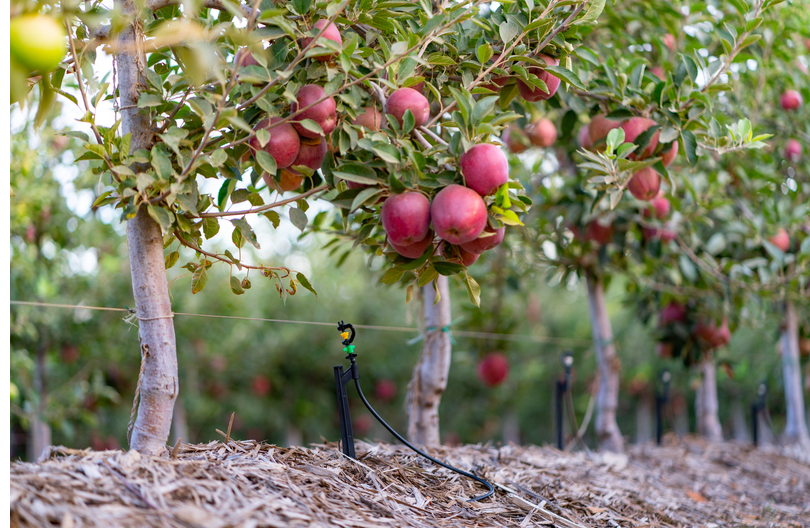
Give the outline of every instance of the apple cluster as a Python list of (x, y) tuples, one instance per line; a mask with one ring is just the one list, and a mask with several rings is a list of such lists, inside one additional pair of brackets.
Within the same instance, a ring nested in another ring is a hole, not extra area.
[[(659, 326), (664, 332), (664, 338), (658, 343), (657, 352), (660, 357), (669, 358), (673, 356), (673, 351), (676, 341), (684, 341), (683, 335), (688, 335), (690, 339), (695, 340), (702, 350), (709, 351), (728, 345), (732, 336), (725, 316), (719, 325), (712, 319), (702, 317), (695, 320), (686, 305), (673, 301), (666, 305), (659, 314)], [(676, 325), (686, 329), (687, 334), (682, 334), (675, 329)]]
[[(798, 110), (803, 104), (803, 99), (800, 93), (797, 90), (789, 89), (782, 93), (780, 100), (781, 109), (791, 112)], [(801, 157), (802, 149), (801, 143), (797, 140), (792, 138), (787, 141), (785, 149), (785, 158), (795, 163), (798, 162)]]

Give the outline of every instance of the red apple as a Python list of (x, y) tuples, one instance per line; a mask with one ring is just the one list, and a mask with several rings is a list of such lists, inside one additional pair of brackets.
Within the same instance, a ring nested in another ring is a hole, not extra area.
[(327, 145), (325, 139), (320, 137), (315, 140), (302, 140), (298, 155), (291, 166), (304, 166), (316, 171), (321, 167), (322, 161), (327, 151)]
[(295, 190), (299, 188), (303, 182), (304, 176), (297, 172), (287, 169), (280, 169), (278, 176), (278, 181), (271, 176), (265, 173), (262, 176), (265, 182), (269, 188), (277, 190), (279, 192), (286, 192)]
[(374, 393), (376, 398), (384, 402), (389, 402), (396, 398), (397, 392), (397, 387), (396, 383), (389, 379), (383, 379), (376, 382)]
[(363, 435), (367, 434), (370, 430), (373, 424), (373, 420), (370, 415), (366, 414), (362, 414), (353, 420), (353, 430), (359, 435)]
[[(633, 117), (624, 122), (620, 125), (625, 133), (625, 142), (634, 143), (637, 137), (656, 124), (653, 120), (641, 117)], [(658, 143), (659, 131), (656, 131), (648, 143), (643, 152), (635, 152), (628, 157), (631, 159), (643, 159), (651, 156), (657, 147)]]
[[(588, 135), (592, 145), (596, 144), (601, 140), (607, 137), (608, 133), (612, 130), (621, 126), (621, 122), (608, 118), (604, 114), (600, 114), (593, 117), (588, 127)], [(604, 145), (603, 147), (599, 150), (604, 150)]]
[(590, 151), (593, 147), (593, 143), (590, 139), (588, 127), (584, 125), (579, 131), (577, 137), (578, 145), (583, 148)]
[[(325, 134), (328, 135), (335, 129), (337, 117), (336, 114), (336, 103), (334, 97), (330, 97), (295, 115), (294, 126), (300, 135), (307, 138), (316, 138), (321, 136), (317, 133), (305, 128), (298, 122), (309, 118), (319, 124)], [(291, 111), (294, 115), (300, 109), (304, 109), (323, 98), (326, 94), (324, 88), (318, 85), (310, 84), (301, 87), (297, 94), (297, 100), (291, 104)]]
[(659, 79), (664, 80), (666, 75), (664, 69), (660, 66), (652, 66), (654, 67), (650, 68), (651, 73), (658, 77)]
[(802, 106), (803, 102), (802, 96), (799, 92), (795, 90), (789, 89), (784, 92), (781, 97), (780, 101), (781, 107), (785, 110), (795, 110)]
[(786, 145), (785, 150), (785, 157), (789, 160), (795, 163), (799, 161), (802, 153), (802, 147), (798, 140), (794, 139), (789, 139)]
[(678, 151), (678, 141), (673, 141), (670, 149), (665, 152), (661, 153), (662, 163), (667, 168), (672, 165), (677, 155)]
[(674, 36), (670, 33), (666, 33), (663, 38), (663, 41), (666, 47), (672, 52), (675, 50), (676, 40)]
[(352, 124), (355, 125), (367, 128), (373, 131), (378, 131), (385, 126), (383, 115), (374, 107), (365, 107), (363, 112), (357, 115), (357, 117), (352, 120)]
[[(528, 68), (529, 73), (535, 75), (546, 84), (549, 91), (547, 92), (533, 85), (528, 85), (520, 79), (517, 80), (518, 87), (521, 95), (526, 101), (533, 102), (550, 99), (556, 92), (560, 84), (560, 79), (554, 76), (540, 67), (535, 66)], [(557, 59), (542, 54), (537, 57), (547, 63), (545, 64), (555, 66), (560, 63)]]
[(508, 377), (509, 371), (509, 364), (508, 360), (504, 354), (500, 352), (493, 352), (484, 356), (479, 362), (477, 370), (478, 375), (482, 382), (488, 387), (494, 387), (502, 383)]
[(648, 218), (651, 214), (651, 210), (655, 212), (655, 216), (660, 220), (662, 220), (668, 216), (670, 211), (670, 201), (664, 196), (663, 191), (659, 191), (655, 198), (650, 201), (650, 208), (643, 209), (643, 215)]
[(656, 345), (656, 355), (660, 358), (665, 359), (669, 359), (673, 357), (673, 344), (670, 342), (658, 342)]
[(408, 109), (412, 112), (415, 122), (415, 129), (426, 123), (430, 116), (430, 107), (427, 98), (417, 91), (411, 88), (399, 88), (390, 95), (387, 101), (387, 113), (393, 116), (402, 126), (404, 115)]
[(487, 223), (487, 210), (486, 205), (480, 195), (472, 189), (455, 184), (451, 184), (440, 191), (434, 198), (430, 208), (430, 215), (433, 221), (433, 227), (439, 237), (448, 242), (458, 245), (473, 241), (482, 233)]
[(451, 245), (447, 245), (445, 249), (441, 249), (444, 244), (440, 244), (440, 254), (445, 256), (450, 261), (460, 263), (467, 268), (477, 261), (480, 256), (480, 254), (467, 251), (461, 246)]
[(505, 128), (502, 134), (501, 139), (511, 153), (516, 154), (520, 153), (526, 150), (528, 147), (529, 140), (526, 133), (519, 127), (513, 124), (512, 124)]
[(775, 235), (771, 236), (768, 240), (772, 244), (778, 248), (783, 252), (787, 252), (790, 246), (790, 239), (789, 235), (785, 229), (780, 228)]
[(599, 245), (605, 245), (611, 242), (613, 238), (613, 224), (604, 225), (597, 220), (595, 220), (588, 223), (585, 228), (585, 239), (592, 241)]
[(675, 231), (672, 230), (666, 227), (662, 228), (650, 227), (644, 227), (642, 230), (644, 239), (648, 241), (659, 239), (663, 242), (667, 242), (671, 241), (675, 239), (676, 235)]
[(505, 232), (505, 228), (492, 229), (488, 224), (482, 233), (482, 236), (461, 245), (462, 248), (471, 253), (480, 254), (496, 247), (502, 242)]
[[(264, 146), (263, 150), (271, 155), (276, 161), (277, 167), (284, 168), (291, 166), (298, 155), (300, 148), (300, 137), (293, 126), (289, 122), (285, 122), (270, 129), (271, 136), (269, 142)], [(271, 124), (281, 121), (281, 117), (274, 117), (269, 120), (263, 119), (256, 125), (255, 130), (266, 128)], [(249, 145), (255, 157), (255, 153), (262, 148), (258, 139), (254, 136), (249, 141)]]
[(255, 66), (260, 66), (259, 62), (255, 58), (252, 52), (251, 52), (246, 48), (241, 48), (237, 53), (234, 60), (234, 64), (238, 64), (243, 54), (247, 54), (241, 61), (240, 67)]
[(665, 327), (672, 323), (678, 322), (682, 323), (686, 322), (687, 314), (687, 307), (680, 303), (673, 301), (663, 308), (659, 316), (659, 327)]
[(481, 143), (473, 146), (460, 157), (459, 164), (467, 186), (477, 192), (482, 196), (486, 196), (495, 192), (502, 185), (508, 182), (509, 170), (507, 158), (501, 149), (495, 145), (487, 143)]
[(383, 204), (381, 215), (382, 223), (390, 242), (399, 246), (406, 246), (425, 239), (428, 234), (431, 218), (431, 206), (429, 201), (423, 194), (413, 191), (389, 196)]
[(543, 118), (530, 126), (526, 131), (532, 144), (536, 146), (546, 148), (551, 146), (557, 141), (557, 131), (555, 125), (549, 119)]
[[(328, 26), (321, 36), (321, 39), (326, 39), (331, 40), (342, 46), (342, 40), (340, 32), (336, 25), (333, 23), (328, 25)], [(329, 53), (313, 57), (315, 59), (321, 62), (327, 62), (332, 58), (337, 56), (337, 53)], [(324, 19), (320, 19), (314, 24), (313, 28), (319, 32), (322, 29), (328, 24), (328, 20)], [(303, 39), (302, 44), (302, 49), (307, 47), (312, 42), (313, 38), (308, 37)], [(313, 47), (313, 48), (319, 44), (317, 42)]]
[(627, 186), (628, 189), (633, 196), (639, 200), (648, 201), (652, 200), (658, 193), (660, 188), (660, 176), (651, 167), (647, 167), (633, 174)]
[(252, 381), (252, 390), (255, 395), (262, 397), (267, 396), (270, 392), (272, 387), (270, 380), (266, 376), (262, 375), (256, 375)]
[(714, 321), (705, 319), (698, 322), (693, 331), (693, 336), (696, 338), (709, 350), (727, 345), (730, 341), (730, 332), (727, 319), (724, 318), (719, 328)]
[(389, 243), (392, 248), (397, 253), (407, 258), (415, 259), (421, 257), (428, 248), (432, 246), (434, 238), (434, 234), (432, 230), (429, 230), (426, 236), (422, 239), (413, 243), (404, 245), (399, 245), (392, 243), (389, 239)]
[(70, 344), (66, 344), (61, 347), (60, 355), (63, 362), (68, 363), (73, 363), (78, 360), (80, 356), (79, 349), (74, 345)]

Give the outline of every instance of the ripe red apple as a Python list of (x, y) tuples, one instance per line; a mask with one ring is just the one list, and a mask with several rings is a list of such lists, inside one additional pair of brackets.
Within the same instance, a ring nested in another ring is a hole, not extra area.
[(702, 320), (697, 323), (693, 331), (693, 336), (702, 342), (707, 349), (713, 349), (727, 345), (730, 341), (730, 332), (727, 319), (725, 316), (719, 328), (714, 320)]
[(658, 342), (656, 345), (656, 355), (660, 358), (665, 359), (669, 359), (673, 357), (673, 344), (670, 342)]
[(479, 362), (477, 370), (479, 378), (487, 387), (494, 387), (502, 383), (508, 377), (509, 371), (509, 364), (508, 360), (504, 354), (500, 352), (493, 352), (484, 356)]
[(486, 205), (480, 195), (472, 189), (455, 184), (451, 184), (440, 191), (434, 198), (430, 208), (430, 215), (433, 221), (433, 227), (439, 237), (453, 244), (460, 245), (477, 239), (484, 229), (487, 223), (487, 210)]
[(790, 243), (790, 239), (789, 235), (785, 229), (780, 228), (775, 235), (771, 236), (768, 240), (772, 244), (778, 248), (783, 252), (789, 251)]
[(662, 220), (669, 215), (671, 205), (668, 199), (664, 196), (663, 191), (659, 191), (655, 198), (650, 201), (650, 207), (643, 210), (643, 215), (648, 218), (651, 214), (653, 210), (657, 219)]
[(392, 243), (389, 239), (389, 243), (392, 248), (397, 253), (407, 258), (415, 259), (421, 257), (430, 246), (431, 248), (435, 236), (432, 230), (428, 230), (427, 235), (421, 240), (405, 245), (399, 245)]
[(577, 141), (579, 146), (587, 150), (591, 150), (593, 147), (593, 143), (590, 139), (588, 127), (584, 125), (579, 131), (577, 137)]
[(647, 167), (633, 174), (627, 186), (628, 189), (633, 196), (639, 200), (648, 201), (652, 200), (658, 193), (660, 188), (660, 177), (656, 171), (651, 167)]
[(670, 149), (665, 152), (661, 153), (662, 163), (667, 168), (672, 165), (677, 155), (678, 151), (678, 141), (673, 141)]
[(659, 316), (659, 327), (665, 327), (673, 323), (678, 322), (682, 323), (686, 322), (687, 314), (687, 307), (680, 303), (673, 301), (663, 308)]
[(314, 140), (309, 139), (301, 141), (299, 152), (292, 166), (305, 166), (313, 170), (317, 170), (321, 167), (322, 161), (327, 151), (327, 146), (326, 141), (321, 136)]
[(280, 169), (278, 175), (278, 182), (277, 180), (265, 172), (262, 176), (269, 189), (274, 189), (281, 193), (295, 190), (299, 188), (303, 182), (304, 176), (294, 170), (288, 169)]
[(79, 349), (74, 345), (70, 344), (66, 344), (61, 347), (60, 355), (63, 362), (68, 363), (73, 363), (78, 360), (80, 356)]
[[(336, 108), (336, 103), (334, 97), (330, 97), (297, 114), (293, 124), (300, 135), (307, 138), (313, 138), (320, 137), (318, 133), (309, 130), (303, 127), (298, 121), (306, 119), (310, 119), (319, 124), (325, 134), (328, 135), (334, 130), (337, 121)], [(291, 104), (291, 111), (294, 115), (300, 108), (303, 109), (323, 98), (326, 94), (324, 88), (318, 85), (310, 84), (301, 87), (297, 94), (297, 100)]]
[[(460, 263), (467, 268), (477, 261), (481, 254), (469, 252), (459, 245), (459, 246), (442, 243), (440, 245), (440, 249), (439, 253), (444, 256), (450, 261)], [(446, 246), (443, 250), (442, 246)]]
[(508, 182), (509, 170), (508, 161), (502, 150), (494, 144), (482, 143), (473, 146), (460, 157), (459, 164), (467, 186), (477, 192), (482, 196), (486, 196), (495, 192), (502, 185)]
[(592, 241), (600, 245), (605, 245), (611, 242), (613, 238), (613, 227), (612, 223), (608, 225), (604, 225), (597, 220), (595, 220), (588, 223), (585, 228), (585, 239)]
[(487, 225), (482, 233), (482, 236), (461, 245), (462, 248), (471, 253), (480, 254), (496, 247), (502, 242), (505, 232), (505, 227), (494, 229)]
[(427, 98), (417, 91), (411, 88), (399, 88), (390, 95), (387, 101), (387, 113), (391, 114), (402, 125), (404, 116), (407, 110), (411, 111), (414, 117), (416, 129), (425, 124), (430, 116), (430, 107)]
[[(263, 149), (275, 159), (276, 163), (279, 168), (285, 168), (291, 166), (298, 155), (301, 143), (300, 137), (293, 126), (289, 122), (285, 122), (270, 129), (270, 139)], [(283, 119), (279, 117), (274, 117), (269, 120), (264, 119), (259, 122), (254, 129), (257, 130), (265, 128)], [(262, 148), (258, 139), (254, 136), (249, 141), (249, 145), (255, 157), (255, 153)]]
[(665, 73), (664, 69), (660, 66), (654, 66), (650, 68), (651, 73), (652, 73), (660, 79), (663, 80), (665, 79)]
[[(342, 46), (342, 40), (340, 32), (336, 25), (332, 22), (322, 34), (321, 39), (326, 39), (331, 40)], [(338, 55), (335, 53), (329, 53), (312, 57), (321, 62), (326, 62)], [(324, 19), (319, 19), (313, 26), (318, 32), (328, 24), (328, 20)], [(308, 37), (303, 39), (302, 44), (302, 49), (307, 47), (312, 42), (313, 38)], [(313, 47), (318, 46), (317, 42)]]
[(663, 38), (663, 41), (666, 47), (672, 52), (674, 51), (676, 43), (675, 37), (670, 33), (666, 33)]
[[(547, 92), (533, 85), (528, 85), (520, 79), (517, 80), (518, 87), (521, 95), (526, 101), (533, 102), (550, 99), (556, 92), (561, 82), (560, 79), (554, 76), (540, 67), (535, 66), (528, 68), (529, 73), (535, 75), (546, 84), (549, 91)], [(559, 64), (559, 60), (545, 55), (541, 54), (537, 57), (547, 63), (545, 64), (555, 66)]]
[[(600, 114), (593, 117), (588, 127), (588, 135), (592, 145), (596, 144), (601, 140), (607, 137), (608, 133), (612, 130), (621, 126), (621, 121), (617, 121), (609, 118), (604, 114)], [(604, 146), (599, 149), (604, 151)]]
[(267, 396), (270, 392), (272, 387), (270, 380), (266, 376), (262, 375), (256, 375), (252, 381), (252, 390), (255, 395), (260, 397)]
[(375, 391), (374, 389), (375, 398), (384, 402), (389, 402), (396, 398), (397, 392), (397, 387), (396, 383), (389, 379), (381, 379), (375, 385)]
[(365, 107), (363, 112), (357, 115), (358, 116), (351, 121), (353, 125), (361, 126), (373, 131), (378, 131), (385, 126), (383, 115), (374, 107)]
[(511, 123), (507, 128), (505, 128), (502, 134), (501, 139), (512, 154), (517, 154), (527, 150), (529, 141), (527, 134), (519, 127)]
[(429, 201), (423, 194), (413, 191), (392, 195), (386, 199), (382, 206), (381, 216), (383, 227), (386, 232), (390, 242), (399, 246), (406, 246), (425, 239), (428, 234), (431, 218), (431, 206)]
[(784, 92), (781, 97), (780, 101), (781, 107), (785, 110), (795, 110), (799, 108), (803, 103), (803, 99), (800, 93), (795, 90), (789, 89)]
[(557, 141), (557, 131), (553, 122), (546, 118), (542, 118), (530, 126), (526, 131), (532, 144), (536, 146), (546, 148), (551, 146)]
[(663, 242), (668, 242), (674, 240), (676, 236), (676, 232), (671, 229), (667, 227), (662, 228), (650, 227), (644, 227), (642, 230), (644, 239), (648, 241), (659, 239)]
[(234, 64), (239, 64), (240, 59), (244, 53), (246, 56), (241, 61), (240, 67), (255, 66), (260, 66), (259, 62), (255, 58), (252, 52), (251, 52), (246, 48), (241, 48), (237, 53), (234, 60)]
[(786, 145), (785, 150), (785, 157), (789, 160), (795, 163), (799, 161), (802, 153), (802, 147), (798, 140), (794, 139), (789, 139)]
[[(637, 137), (646, 131), (652, 126), (656, 125), (655, 121), (647, 118), (639, 117), (633, 117), (624, 122), (620, 125), (625, 133), (625, 142), (634, 143)], [(629, 157), (631, 159), (643, 159), (651, 156), (657, 147), (658, 143), (659, 132), (657, 130), (642, 153), (636, 152), (632, 153)]]

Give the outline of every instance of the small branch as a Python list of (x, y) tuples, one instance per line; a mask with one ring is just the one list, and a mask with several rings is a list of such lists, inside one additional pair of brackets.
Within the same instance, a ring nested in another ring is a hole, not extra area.
[(158, 133), (161, 134), (165, 132), (175, 116), (183, 106), (188, 96), (192, 90), (191, 86), (184, 94), (182, 98), (175, 108), (170, 114), (164, 121), (164, 123), (159, 130)]
[(538, 45), (534, 53), (536, 55), (540, 53), (551, 41), (556, 35), (563, 31), (567, 30), (573, 20), (582, 10), (587, 2), (582, 2), (575, 8), (564, 22), (556, 28), (540, 43)]
[(414, 129), (411, 133), (424, 148), (429, 150), (429, 149), (433, 148), (433, 145), (432, 145), (422, 136), (418, 130)]
[(448, 143), (439, 136), (425, 126), (422, 126), (418, 129), (430, 137), (435, 141), (445, 146), (448, 146)]
[(290, 275), (290, 269), (285, 267), (252, 266), (240, 262), (238, 265), (231, 260), (225, 257), (221, 257), (220, 255), (206, 251), (189, 242), (182, 238), (176, 229), (174, 233), (175, 238), (183, 245), (201, 254), (216, 260), (232, 265), (236, 265), (242, 268), (259, 270), (260, 271), (270, 270), (275, 271), (285, 271), (289, 277)]
[(321, 185), (294, 197), (255, 208), (241, 211), (229, 211), (214, 213), (201, 213), (198, 217), (205, 218), (207, 217), (212, 218), (232, 216), (242, 216), (259, 213), (275, 208), (292, 203), (321, 191), (325, 190), (329, 187), (326, 183)]
[[(147, 8), (153, 11), (172, 5), (178, 5), (183, 2), (180, 0), (146, 0), (145, 4)], [(203, 0), (201, 3), (201, 7), (205, 8), (221, 10), (226, 10), (224, 3), (220, 0)], [(253, 9), (245, 5), (239, 5), (239, 6), (246, 18), (251, 16)]]

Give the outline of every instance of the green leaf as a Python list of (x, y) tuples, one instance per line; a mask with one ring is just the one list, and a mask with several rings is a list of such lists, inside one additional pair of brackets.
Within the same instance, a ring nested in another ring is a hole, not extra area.
[(174, 221), (174, 214), (166, 209), (152, 205), (148, 205), (147, 209), (149, 216), (158, 223), (164, 235), (167, 233), (171, 232), (171, 228)]
[(274, 228), (278, 228), (278, 227), (280, 223), (280, 218), (277, 212), (275, 211), (268, 211), (262, 214), (273, 224)]
[(302, 127), (320, 136), (324, 136), (325, 134), (322, 128), (318, 123), (311, 119), (304, 119), (298, 122)]
[(241, 283), (237, 277), (231, 276), (229, 281), (232, 292), (236, 295), (241, 295), (245, 293)]
[(697, 145), (697, 141), (694, 135), (691, 131), (687, 130), (681, 130), (681, 137), (686, 155), (689, 162), (693, 167), (697, 162), (697, 156), (696, 151)]
[(383, 192), (383, 189), (375, 187), (368, 187), (370, 188), (363, 189), (355, 198), (352, 203), (350, 210), (352, 212), (363, 205), (368, 202), (374, 203), (376, 201), (376, 197)]
[(548, 65), (544, 69), (556, 77), (573, 86), (582, 91), (587, 91), (587, 87), (582, 82), (576, 74), (570, 70), (561, 66)]
[(494, 54), (492, 47), (488, 42), (483, 44), (479, 45), (476, 51), (476, 55), (479, 61), (483, 66)]
[(296, 280), (306, 289), (312, 293), (317, 297), (319, 296), (309, 281), (306, 276), (299, 272), (300, 273), (296, 273)]
[(602, 13), (605, 6), (605, 0), (590, 0), (588, 7), (585, 13), (582, 17), (575, 21), (573, 25), (583, 25), (595, 22)]
[(481, 290), (479, 284), (465, 272), (464, 277), (465, 285), (467, 290), (468, 296), (470, 300), (475, 306), (480, 307), (480, 296)]
[(268, 153), (262, 150), (255, 151), (256, 159), (264, 172), (271, 176), (275, 175), (277, 171), (277, 167), (276, 160)]
[(218, 232), (220, 227), (218, 222), (216, 218), (209, 217), (205, 217), (202, 221), (203, 232), (206, 239), (210, 239), (215, 236)]
[(175, 265), (179, 258), (179, 251), (173, 251), (165, 257), (165, 269), (170, 269)]
[(262, 249), (253, 230), (246, 220), (243, 218), (230, 220), (233, 225), (240, 230), (242, 236), (245, 240), (258, 249)]
[(512, 19), (502, 22), (499, 26), (499, 33), (503, 42), (506, 43), (511, 43), (520, 33), (520, 29), (517, 23)]
[(199, 292), (205, 287), (207, 280), (207, 268), (206, 263), (208, 261), (204, 260), (195, 270), (192, 276), (191, 285), (191, 289), (193, 295)]
[(300, 209), (296, 208), (290, 208), (289, 213), (290, 219), (294, 226), (303, 232), (307, 225), (308, 219), (305, 212)]

